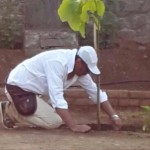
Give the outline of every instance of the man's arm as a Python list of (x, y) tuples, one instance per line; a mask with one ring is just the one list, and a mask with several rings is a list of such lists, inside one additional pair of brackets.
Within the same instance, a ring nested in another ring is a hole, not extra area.
[(91, 130), (91, 127), (87, 125), (77, 125), (73, 119), (72, 118), (69, 112), (68, 113), (68, 109), (66, 109), (56, 108), (56, 111), (62, 119), (70, 129), (74, 132), (79, 132), (83, 133), (87, 132)]
[[(105, 112), (110, 118), (113, 124), (115, 130), (119, 130), (117, 129), (121, 128), (122, 123), (121, 120), (112, 107), (109, 101), (108, 100), (107, 94), (104, 92), (100, 90), (100, 99), (101, 105), (100, 105)], [(90, 75), (86, 75), (86, 76), (81, 77), (79, 80), (80, 85), (85, 89), (86, 89), (87, 92), (91, 98), (96, 104), (97, 100), (97, 87), (96, 83), (94, 83)]]
[(114, 110), (109, 102), (110, 101), (106, 101), (102, 103), (101, 104), (102, 109), (107, 113), (105, 114), (109, 114), (108, 115), (112, 121), (113, 123), (114, 128), (115, 130), (119, 130), (121, 128), (122, 124), (121, 120)]

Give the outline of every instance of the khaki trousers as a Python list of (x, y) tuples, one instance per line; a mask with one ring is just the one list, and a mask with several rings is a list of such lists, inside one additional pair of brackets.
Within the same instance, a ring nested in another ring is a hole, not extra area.
[(28, 116), (24, 116), (18, 113), (14, 105), (11, 97), (8, 91), (5, 88), (5, 93), (7, 97), (10, 102), (11, 103), (6, 106), (6, 113), (15, 123), (16, 121), (17, 126), (30, 127), (37, 127), (44, 128), (48, 129), (57, 128), (63, 124), (63, 122), (61, 118), (60, 117), (51, 106), (40, 97), (41, 96), (36, 95), (37, 103), (37, 109), (33, 115)]

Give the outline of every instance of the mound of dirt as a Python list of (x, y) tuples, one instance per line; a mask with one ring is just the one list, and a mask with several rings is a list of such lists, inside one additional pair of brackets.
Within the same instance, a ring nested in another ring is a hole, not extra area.
[(150, 58), (150, 51), (147, 49), (143, 50), (139, 50), (136, 45), (130, 45), (130, 48), (124, 46), (119, 48), (113, 49), (109, 49), (101, 50), (100, 55), (100, 59), (101, 73), (102, 71), (101, 78), (101, 84), (103, 88), (108, 89), (119, 89), (138, 90), (150, 90)]

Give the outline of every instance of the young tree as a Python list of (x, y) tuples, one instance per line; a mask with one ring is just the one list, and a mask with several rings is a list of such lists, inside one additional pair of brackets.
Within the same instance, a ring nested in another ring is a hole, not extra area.
[[(93, 23), (94, 30), (93, 31), (94, 37), (93, 41), (94, 43), (94, 47), (97, 51), (98, 55), (99, 53), (99, 32), (101, 27), (100, 25), (100, 21), (105, 11), (105, 5), (102, 0), (62, 0), (62, 2), (59, 8), (58, 9), (58, 14), (62, 22), (68, 22), (69, 25), (72, 30), (80, 32), (81, 35), (84, 39), (85, 37), (85, 27), (87, 23), (91, 20)], [(100, 76), (98, 76), (97, 79), (97, 85), (98, 89), (97, 96), (97, 110), (98, 128), (100, 124), (100, 119), (99, 115), (100, 113), (100, 109), (99, 104), (100, 106), (99, 100), (99, 96), (100, 80)]]

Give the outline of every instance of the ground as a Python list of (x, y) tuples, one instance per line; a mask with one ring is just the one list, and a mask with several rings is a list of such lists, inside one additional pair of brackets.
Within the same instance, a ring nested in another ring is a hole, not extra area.
[[(88, 133), (74, 133), (67, 128), (63, 127), (59, 129), (48, 130), (40, 129), (32, 129), (24, 128), (9, 130), (0, 128), (1, 137), (0, 135), (0, 149), (3, 150), (55, 150), (53, 149), (62, 150), (117, 150), (149, 150), (150, 145), (149, 141), (150, 137), (150, 133), (145, 133), (140, 130), (134, 131), (132, 127), (131, 130), (133, 131), (123, 131), (101, 130), (99, 131), (93, 130)], [(95, 122), (95, 113), (89, 112), (86, 107), (86, 109), (74, 108), (72, 112), (72, 114), (77, 121), (81, 123), (84, 123)], [(119, 115), (123, 118), (124, 125), (130, 125), (128, 124), (138, 123), (140, 117), (138, 118), (139, 114), (136, 110), (133, 114), (133, 112), (129, 111), (124, 111), (118, 110)], [(101, 117), (101, 122), (104, 123), (109, 123), (108, 118), (103, 114)]]
[(93, 131), (89, 133), (85, 134), (75, 134), (71, 132), (68, 130), (53, 130), (49, 131), (37, 130), (31, 130), (27, 129), (25, 130), (24, 130), (2, 131), (1, 136), (1, 142), (0, 149), (3, 150), (55, 150), (53, 149), (60, 150), (149, 150), (149, 140), (150, 136), (148, 135), (136, 133), (121, 132), (115, 132), (111, 131), (107, 132), (97, 132)]
[[(121, 150), (149, 150), (150, 145), (149, 141), (150, 137), (150, 133), (145, 133), (141, 131), (143, 120), (142, 116), (139, 110), (130, 110), (132, 109), (125, 110), (118, 108), (115, 109), (121, 117), (123, 121), (124, 127), (121, 131), (103, 130), (99, 131), (95, 130), (85, 134), (71, 132), (68, 128), (64, 127), (57, 129), (53, 130), (33, 129), (23, 128), (11, 130), (0, 128), (0, 149), (3, 150), (55, 150), (53, 149), (62, 150)], [(106, 50), (101, 52), (101, 72), (102, 70), (101, 80), (102, 88), (107, 89), (132, 89), (143, 90), (150, 90), (149, 80), (150, 72), (149, 68), (150, 66), (149, 52), (145, 50), (136, 51), (135, 49), (130, 50), (128, 49), (118, 49), (114, 50)], [(0, 50), (0, 57), (1, 55), (0, 64), (0, 85), (4, 87), (4, 80), (6, 76), (13, 67), (27, 57), (22, 50)], [(97, 123), (96, 116), (96, 108), (92, 108), (75, 106), (71, 106), (71, 113), (74, 118), (80, 123)], [(101, 113), (101, 124), (105, 124), (109, 125), (110, 123), (108, 118), (105, 114)]]

